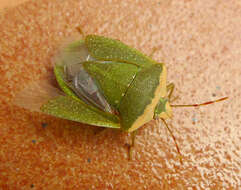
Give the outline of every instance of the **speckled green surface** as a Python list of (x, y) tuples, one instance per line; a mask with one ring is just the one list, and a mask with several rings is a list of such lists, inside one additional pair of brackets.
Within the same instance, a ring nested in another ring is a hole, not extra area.
[[(121, 103), (120, 108), (121, 125), (124, 129), (125, 130), (129, 130), (136, 121), (137, 120), (141, 117), (146, 117), (143, 115), (147, 115), (148, 118), (152, 119), (154, 115), (155, 104), (157, 104), (160, 98), (158, 98), (156, 103), (153, 103), (153, 99), (157, 96), (161, 97), (161, 95), (160, 94), (156, 95), (155, 93), (159, 86), (165, 88), (165, 86), (161, 86), (160, 79), (163, 71), (163, 67), (161, 64), (157, 64), (142, 70), (136, 75), (135, 79), (132, 84), (128, 89)], [(150, 104), (154, 104), (153, 108), (148, 114), (144, 112)]]
[(113, 62), (111, 63), (104, 63), (106, 64), (98, 63), (88, 63), (84, 64), (84, 67), (88, 72), (91, 75), (97, 80), (100, 87), (109, 103), (117, 110), (118, 110), (119, 106), (124, 95), (136, 74), (136, 73), (141, 69), (131, 64)]
[(119, 123), (119, 119), (117, 116), (102, 112), (96, 109), (92, 109), (87, 105), (70, 97), (66, 96), (61, 96), (57, 98), (52, 100), (51, 100), (46, 104), (42, 106), (41, 110), (45, 113), (58, 117), (75, 121), (83, 123), (92, 124), (92, 125), (108, 127), (113, 128), (120, 128)]
[(148, 66), (151, 64), (156, 64), (153, 60), (132, 48), (130, 48), (126, 45), (117, 40), (102, 37), (93, 35), (90, 35), (86, 37), (86, 44), (89, 51), (92, 56), (98, 59), (101, 59), (115, 61), (119, 62), (117, 61), (123, 62), (121, 61), (132, 63), (141, 66), (141, 67)]

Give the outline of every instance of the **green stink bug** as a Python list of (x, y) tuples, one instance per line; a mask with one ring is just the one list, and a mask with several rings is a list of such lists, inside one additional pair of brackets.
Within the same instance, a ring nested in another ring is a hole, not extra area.
[(66, 46), (56, 60), (54, 68), (54, 73), (59, 86), (64, 93), (59, 93), (58, 90), (48, 85), (44, 86), (46, 98), (40, 101), (39, 109), (43, 112), (58, 117), (87, 124), (104, 127), (121, 129), (127, 132), (132, 132), (132, 146), (134, 143), (135, 131), (146, 123), (153, 119), (161, 118), (171, 134), (175, 142), (178, 152), (180, 153), (174, 136), (164, 120), (172, 117), (172, 111), (171, 107), (177, 107), (198, 106), (205, 105), (226, 99), (226, 97), (221, 99), (201, 104), (187, 105), (171, 105), (170, 100), (174, 87), (174, 83), (167, 84), (166, 77), (167, 74), (166, 67), (163, 63), (159, 63), (153, 60), (149, 57), (117, 40), (95, 35), (88, 35), (82, 40), (73, 42)]

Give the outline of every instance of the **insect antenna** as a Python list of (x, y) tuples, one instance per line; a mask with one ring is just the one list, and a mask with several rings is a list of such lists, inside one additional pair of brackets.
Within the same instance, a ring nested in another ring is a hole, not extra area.
[(193, 104), (179, 105), (171, 105), (171, 107), (198, 107), (207, 105), (222, 101), (228, 99), (228, 97), (223, 97), (225, 98), (221, 98), (213, 101), (210, 101), (198, 104)]
[(179, 147), (176, 141), (176, 139), (170, 128), (169, 129), (168, 125), (165, 120), (161, 118), (161, 119), (163, 122), (166, 128), (167, 128), (173, 139), (178, 153), (179, 155), (180, 163), (183, 164), (182, 159), (182, 155), (180, 151)]

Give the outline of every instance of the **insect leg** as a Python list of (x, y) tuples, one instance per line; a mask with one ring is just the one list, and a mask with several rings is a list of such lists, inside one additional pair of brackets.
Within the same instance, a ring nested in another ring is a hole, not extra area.
[(154, 54), (155, 54), (158, 49), (159, 48), (155, 47), (152, 49), (152, 51), (149, 56), (150, 57), (152, 58)]
[(173, 83), (171, 83), (167, 85), (167, 92), (169, 93), (168, 96), (169, 101), (173, 93), (175, 86), (175, 84)]
[[(158, 51), (162, 52), (162, 48), (161, 46), (155, 46), (157, 47), (153, 47), (151, 52), (149, 56), (151, 58), (153, 58), (153, 55)], [(162, 53), (162, 54), (163, 54), (164, 53)]]
[(77, 26), (76, 28), (78, 32), (79, 32), (83, 39), (85, 38), (85, 35), (80, 26)]
[(129, 160), (132, 160), (133, 149), (135, 144), (135, 139), (137, 132), (137, 130), (136, 130), (132, 132), (131, 133), (131, 145), (128, 146), (128, 150)]
[(175, 84), (173, 83), (171, 83), (167, 85), (167, 92), (169, 92), (168, 97), (169, 102), (173, 102), (180, 97), (178, 96), (176, 96), (171, 99), (175, 86)]
[(161, 119), (163, 122), (166, 128), (167, 128), (173, 139), (178, 153), (179, 155), (180, 163), (183, 164), (182, 160), (182, 156), (180, 150), (176, 141), (176, 139), (170, 128), (169, 129), (168, 125), (165, 120), (161, 118)]

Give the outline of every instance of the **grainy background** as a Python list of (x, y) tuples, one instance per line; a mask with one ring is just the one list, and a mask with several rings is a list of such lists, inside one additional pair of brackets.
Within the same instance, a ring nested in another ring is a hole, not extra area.
[[(241, 108), (241, 3), (237, 0), (222, 1), (216, 0), (143, 0), (139, 1), (127, 0), (99, 0), (40, 0), (25, 2), (12, 8), (3, 9), (7, 3), (1, 0), (0, 27), (0, 189), (136, 189), (238, 189), (241, 185), (241, 129)], [(184, 156), (184, 164), (180, 165), (174, 144), (166, 129), (158, 122), (152, 121), (141, 128), (137, 137), (133, 161), (128, 161), (126, 143), (130, 142), (130, 136), (124, 132), (108, 129), (101, 131), (96, 127), (84, 125), (25, 110), (12, 104), (14, 98), (18, 92), (32, 82), (45, 77), (51, 72), (52, 58), (61, 43), (77, 33), (75, 27), (80, 25), (85, 34), (99, 34), (118, 39), (142, 51), (147, 55), (151, 53), (153, 48), (159, 49), (152, 57), (160, 62), (165, 62), (168, 68), (168, 81), (175, 83), (177, 89), (173, 94), (180, 97), (175, 104), (188, 103), (196, 103), (226, 96), (230, 96), (227, 101), (200, 108), (175, 108), (173, 120), (169, 121)]]

